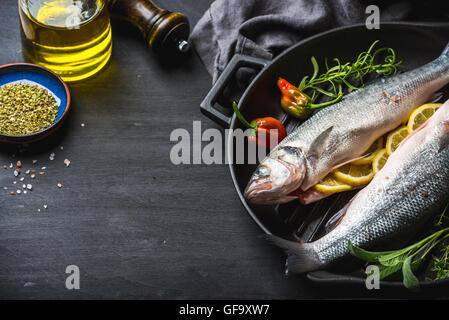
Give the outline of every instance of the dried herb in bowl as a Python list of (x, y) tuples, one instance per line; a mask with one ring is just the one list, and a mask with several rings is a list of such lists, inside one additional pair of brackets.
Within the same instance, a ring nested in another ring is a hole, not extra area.
[(46, 89), (36, 85), (24, 84), (17, 83), (0, 87), (0, 133), (8, 135), (26, 135), (35, 133), (43, 130), (53, 124), (56, 119), (58, 112), (58, 106), (54, 97)]

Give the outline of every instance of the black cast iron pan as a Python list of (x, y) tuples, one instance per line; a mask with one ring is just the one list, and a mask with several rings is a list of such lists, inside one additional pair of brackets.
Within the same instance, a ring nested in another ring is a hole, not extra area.
[[(280, 107), (280, 93), (276, 85), (277, 80), (280, 76), (297, 85), (303, 76), (311, 74), (313, 70), (310, 61), (311, 56), (315, 56), (320, 61), (337, 57), (342, 61), (352, 61), (360, 52), (365, 51), (376, 39), (380, 40), (380, 46), (394, 48), (399, 58), (404, 61), (404, 66), (408, 69), (414, 69), (438, 57), (449, 40), (449, 23), (385, 23), (377, 30), (367, 30), (364, 24), (340, 28), (319, 34), (298, 43), (271, 62), (242, 55), (235, 56), (202, 103), (200, 108), (204, 114), (218, 123), (231, 129), (244, 128), (232, 113), (230, 107), (217, 106), (216, 101), (239, 67), (249, 67), (262, 69), (245, 91), (239, 103), (240, 110), (247, 119), (272, 116), (282, 121), (289, 133), (301, 123), (288, 115)], [(230, 172), (239, 197), (251, 217), (266, 234), (273, 234), (287, 239), (310, 241), (321, 235), (324, 223), (353, 196), (355, 192), (349, 192), (336, 195), (304, 207), (297, 201), (282, 205), (264, 206), (248, 204), (243, 196), (243, 191), (256, 166), (230, 164)], [(307, 276), (310, 280), (321, 283), (364, 284), (365, 280), (363, 270), (359, 264), (356, 270), (351, 262), (352, 270), (310, 272)], [(449, 284), (449, 279), (440, 281), (421, 281), (421, 288), (427, 288)], [(402, 287), (401, 281), (381, 281), (381, 287)], [(449, 99), (449, 86), (443, 89), (444, 99)], [(420, 276), (425, 279), (425, 272)], [(233, 148), (230, 143), (227, 148)]]

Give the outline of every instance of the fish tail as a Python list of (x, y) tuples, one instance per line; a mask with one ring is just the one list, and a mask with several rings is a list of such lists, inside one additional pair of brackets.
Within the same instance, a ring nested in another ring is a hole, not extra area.
[(449, 42), (444, 49), (441, 55), (442, 56), (448, 58), (449, 58)]
[(311, 271), (317, 270), (324, 266), (320, 261), (317, 256), (312, 247), (310, 243), (300, 243), (286, 240), (276, 236), (272, 235), (267, 235), (266, 238), (268, 240), (285, 251), (288, 255), (286, 263), (286, 274), (297, 273), (305, 273)]

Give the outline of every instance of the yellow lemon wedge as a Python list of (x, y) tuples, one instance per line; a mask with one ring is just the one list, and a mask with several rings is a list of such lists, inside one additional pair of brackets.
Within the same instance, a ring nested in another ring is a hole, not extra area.
[(443, 104), (437, 103), (433, 103), (431, 104), (425, 104), (414, 110), (410, 117), (407, 126), (409, 134), (418, 128), (428, 120), (438, 109)]
[(372, 163), (374, 174), (376, 174), (383, 168), (386, 163), (389, 156), (386, 149), (381, 149), (383, 150), (378, 151), (374, 158)]
[(326, 177), (321, 180), (318, 184), (314, 186), (315, 190), (323, 193), (327, 193), (330, 194), (345, 191), (352, 189), (352, 186), (343, 183), (339, 181), (332, 176), (332, 174), (328, 174)]
[(386, 149), (388, 155), (391, 155), (398, 147), (401, 142), (406, 138), (409, 133), (407, 127), (403, 126), (393, 131), (387, 136)]
[(367, 164), (371, 164), (375, 156), (378, 152), (380, 150), (383, 148), (383, 138), (381, 137), (374, 142), (366, 152), (366, 156), (360, 159), (353, 161), (352, 164), (359, 165)]
[(352, 186), (362, 186), (367, 184), (371, 181), (374, 176), (373, 168), (371, 163), (368, 164), (358, 165), (351, 163), (349, 163), (333, 171), (334, 176), (340, 181), (344, 183), (348, 184)]

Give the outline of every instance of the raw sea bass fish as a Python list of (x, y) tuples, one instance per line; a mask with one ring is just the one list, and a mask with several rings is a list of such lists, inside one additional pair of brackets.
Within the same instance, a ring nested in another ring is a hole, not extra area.
[(369, 185), (359, 192), (343, 211), (343, 216), (335, 228), (323, 237), (314, 242), (302, 244), (270, 236), (274, 243), (287, 250), (289, 256), (287, 265), (288, 271), (300, 273), (324, 268), (336, 260), (349, 254), (348, 241), (357, 246), (367, 248), (400, 239), (405, 237), (427, 223), (435, 214), (440, 213), (448, 202), (449, 194), (449, 100), (423, 125), (409, 136), (390, 157), (384, 167), (374, 178)]
[(376, 139), (399, 126), (411, 113), (416, 108), (429, 100), (434, 93), (449, 82), (449, 43), (439, 58), (421, 67), (389, 78), (383, 81), (377, 81), (363, 89), (348, 94), (342, 101), (319, 112), (307, 120), (279, 144), (261, 163), (254, 173), (245, 191), (245, 196), (250, 203), (261, 204), (285, 203), (297, 198), (292, 192), (304, 192), (308, 190), (334, 169), (348, 162), (361, 157)]

